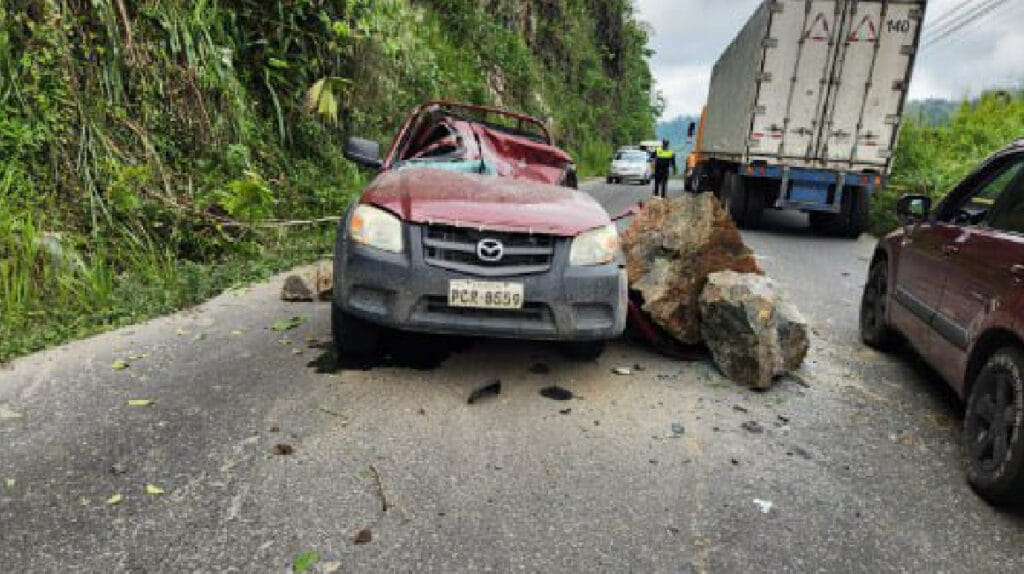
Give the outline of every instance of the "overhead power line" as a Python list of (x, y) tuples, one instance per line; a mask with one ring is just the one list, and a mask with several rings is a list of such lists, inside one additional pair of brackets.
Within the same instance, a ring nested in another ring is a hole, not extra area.
[(959, 14), (962, 14), (966, 9), (977, 6), (979, 4), (988, 1), (986, 0), (969, 0), (961, 3), (941, 14), (928, 23), (930, 29), (937, 29), (948, 24), (951, 19)]
[(967, 28), (976, 24), (991, 14), (997, 9), (1006, 5), (1007, 0), (984, 0), (969, 11), (962, 14), (944, 26), (937, 30), (932, 31), (926, 38), (921, 49), (928, 49), (942, 42), (948, 38), (961, 32)]

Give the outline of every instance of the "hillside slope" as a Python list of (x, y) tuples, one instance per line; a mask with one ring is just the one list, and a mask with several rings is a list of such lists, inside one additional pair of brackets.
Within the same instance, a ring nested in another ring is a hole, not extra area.
[(410, 106), (432, 97), (500, 104), (551, 119), (560, 144), (576, 155), (584, 168), (604, 164), (613, 142), (634, 140), (653, 132), (646, 33), (636, 22), (630, 0), (172, 0), (8, 0), (0, 12), (0, 360), (73, 337), (188, 305), (227, 286), (329, 251), (331, 228), (250, 228), (249, 222), (338, 215), (366, 176), (340, 157), (341, 144), (349, 134), (387, 139)]

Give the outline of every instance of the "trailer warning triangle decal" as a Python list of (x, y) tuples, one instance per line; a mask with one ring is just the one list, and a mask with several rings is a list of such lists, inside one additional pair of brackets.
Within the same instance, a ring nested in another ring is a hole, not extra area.
[[(852, 31), (848, 39), (850, 43), (861, 42), (874, 43), (878, 41), (878, 35), (876, 26), (870, 15), (865, 15), (861, 20), (857, 27)], [(862, 32), (864, 32), (866, 27), (868, 34), (866, 37), (862, 37)]]
[(825, 13), (819, 12), (809, 28), (805, 31), (804, 38), (816, 41), (827, 41), (831, 39), (830, 25)]

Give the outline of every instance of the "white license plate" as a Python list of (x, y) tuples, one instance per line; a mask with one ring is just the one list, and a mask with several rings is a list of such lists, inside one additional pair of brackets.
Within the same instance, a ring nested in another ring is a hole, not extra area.
[(450, 280), (448, 298), (449, 307), (496, 309), (521, 309), (524, 302), (524, 286), (520, 283), (488, 282), (469, 280)]

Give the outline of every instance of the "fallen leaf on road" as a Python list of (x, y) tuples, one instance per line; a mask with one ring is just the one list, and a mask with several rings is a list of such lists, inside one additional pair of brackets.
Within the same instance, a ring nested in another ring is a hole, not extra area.
[(155, 400), (149, 399), (131, 399), (127, 401), (128, 406), (135, 407), (146, 407), (151, 406), (155, 404)]
[(183, 329), (179, 328), (176, 332), (177, 336), (185, 336), (189, 334), (189, 332)]
[(230, 332), (230, 335), (235, 336), (241, 336), (244, 332), (244, 330), (240, 329), (235, 329)]
[(309, 551), (299, 554), (294, 560), (292, 566), (292, 573), (299, 574), (306, 572), (313, 566), (319, 562), (320, 556), (319, 552), (315, 551)]
[(147, 358), (148, 355), (145, 353), (140, 354), (129, 355), (128, 359), (130, 361), (138, 360), (142, 359)]
[(302, 324), (305, 320), (305, 317), (295, 316), (287, 319), (280, 319), (274, 322), (270, 329), (278, 332), (290, 330), (295, 328)]
[(160, 495), (165, 494), (165, 490), (157, 485), (151, 484), (145, 484), (145, 493), (148, 495)]
[(368, 543), (372, 541), (372, 533), (370, 529), (364, 529), (359, 531), (354, 540), (354, 543), (358, 545), (363, 545)]
[(105, 501), (107, 505), (116, 505), (122, 502), (124, 498), (121, 494), (115, 493)]
[(7, 489), (13, 489), (16, 484), (16, 479), (8, 477), (4, 479), (4, 484)]
[(126, 369), (130, 366), (128, 362), (120, 359), (119, 359), (112, 362), (111, 367), (113, 370), (118, 371)]
[(282, 338), (278, 340), (279, 344), (287, 346), (291, 345), (294, 343), (292, 341), (286, 338)]
[(275, 445), (272, 450), (273, 454), (285, 456), (290, 455), (294, 453), (294, 448), (288, 444), (281, 443)]
[(193, 341), (200, 341), (205, 339), (207, 334), (203, 333), (198, 333), (193, 337)]
[(91, 505), (91, 503), (90, 499), (84, 496), (80, 496), (78, 500), (78, 502), (79, 506), (83, 507), (87, 507)]

